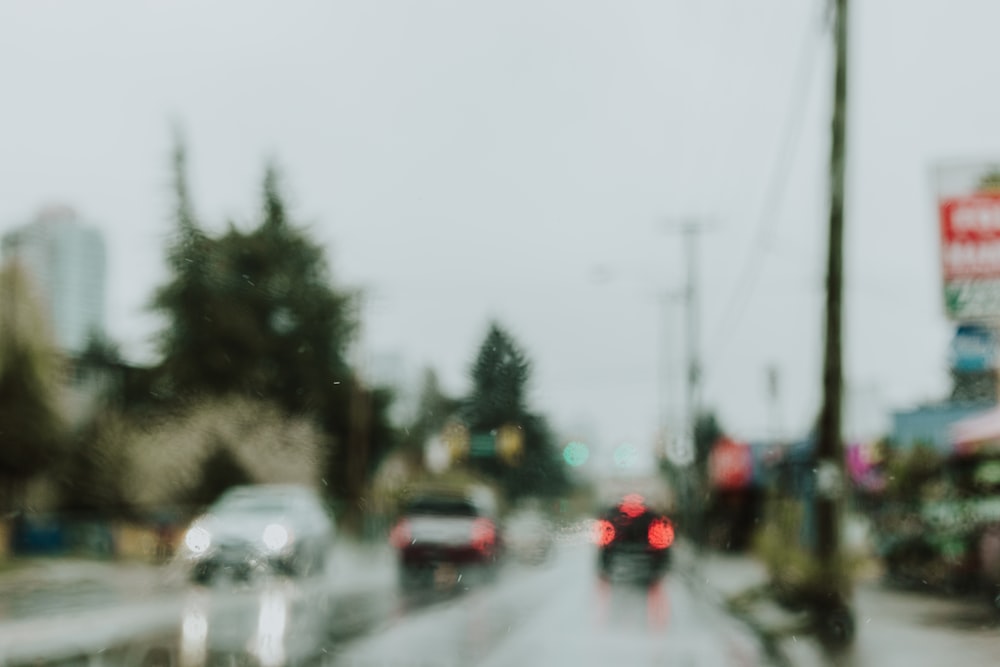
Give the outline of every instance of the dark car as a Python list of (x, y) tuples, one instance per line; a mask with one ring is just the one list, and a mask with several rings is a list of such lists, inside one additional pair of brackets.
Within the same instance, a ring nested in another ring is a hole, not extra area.
[(401, 584), (406, 588), (410, 588), (439, 584), (452, 585), (464, 577), (466, 581), (482, 577), (490, 580), (495, 573), (501, 546), (499, 524), (496, 518), (495, 504), (489, 493), (423, 492), (414, 495), (404, 503), (400, 516), (390, 535), (390, 542), (398, 551)]
[(652, 583), (668, 570), (671, 562), (671, 546), (674, 540), (674, 525), (668, 517), (647, 506), (643, 497), (637, 494), (630, 494), (615, 506), (605, 511), (594, 523), (594, 540), (598, 548), (598, 566), (600, 575), (607, 580), (620, 581), (625, 580), (646, 583)]

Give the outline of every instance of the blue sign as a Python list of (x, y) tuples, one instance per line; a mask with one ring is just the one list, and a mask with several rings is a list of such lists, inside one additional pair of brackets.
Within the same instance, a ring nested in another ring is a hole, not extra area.
[(996, 342), (992, 330), (982, 325), (965, 324), (958, 327), (951, 345), (951, 365), (954, 370), (964, 372), (981, 372), (991, 370), (994, 366), (996, 351)]

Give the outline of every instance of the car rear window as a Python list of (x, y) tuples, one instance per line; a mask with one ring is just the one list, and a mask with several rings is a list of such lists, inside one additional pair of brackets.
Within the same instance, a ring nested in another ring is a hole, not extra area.
[(458, 516), (477, 516), (479, 513), (475, 505), (470, 501), (463, 499), (435, 498), (421, 498), (410, 501), (405, 507), (405, 513), (410, 514), (424, 514)]

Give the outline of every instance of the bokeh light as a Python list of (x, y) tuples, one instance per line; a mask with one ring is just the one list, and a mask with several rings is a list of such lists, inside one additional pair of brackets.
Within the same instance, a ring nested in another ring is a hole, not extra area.
[(567, 464), (572, 467), (579, 467), (583, 465), (588, 461), (590, 454), (589, 449), (585, 443), (574, 441), (567, 444), (563, 451), (563, 457)]
[(637, 448), (633, 445), (628, 443), (624, 443), (616, 447), (614, 454), (614, 461), (616, 466), (620, 468), (630, 468), (636, 465), (638, 457)]

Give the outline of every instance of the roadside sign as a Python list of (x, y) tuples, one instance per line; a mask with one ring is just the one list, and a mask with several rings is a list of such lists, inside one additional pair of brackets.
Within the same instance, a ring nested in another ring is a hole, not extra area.
[(469, 453), (471, 457), (491, 457), (495, 455), (496, 451), (496, 436), (492, 433), (476, 433), (471, 436), (469, 447)]
[(997, 165), (984, 164), (942, 169), (938, 173), (938, 198), (940, 259), (945, 310), (948, 317), (955, 321), (991, 320), (1000, 318), (1000, 193), (993, 183)]
[(964, 324), (957, 327), (951, 346), (950, 353), (951, 368), (956, 371), (963, 372), (983, 372), (988, 371), (994, 367), (996, 354), (996, 341), (992, 330), (985, 326), (973, 324)]
[(748, 444), (725, 438), (716, 442), (710, 453), (708, 465), (709, 471), (709, 477), (714, 487), (726, 490), (735, 490), (744, 488), (751, 482), (753, 470), (753, 458)]

